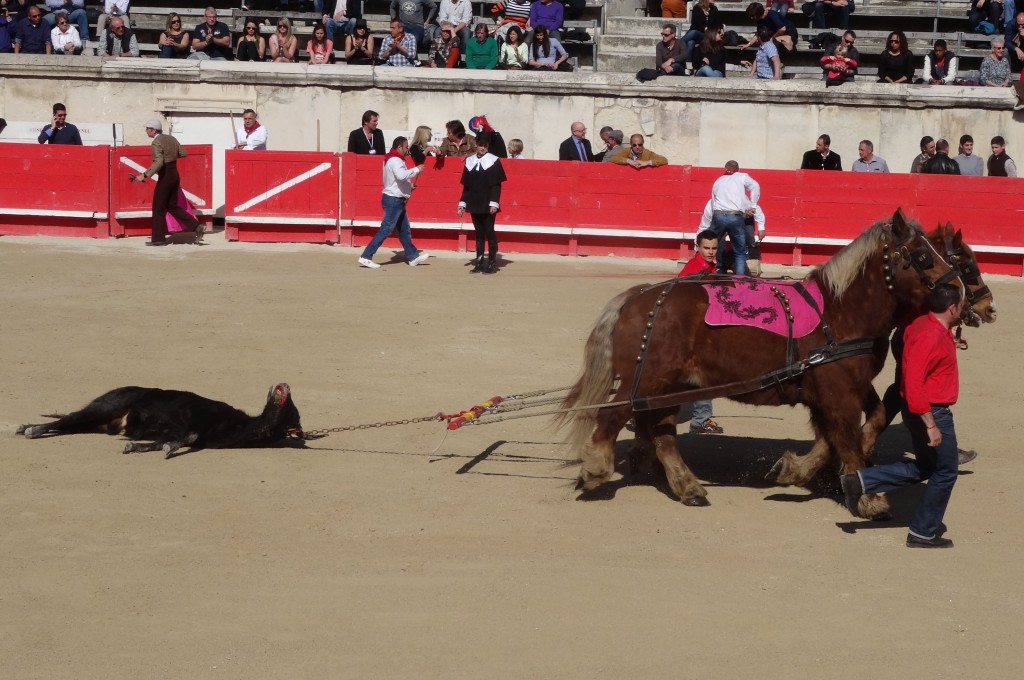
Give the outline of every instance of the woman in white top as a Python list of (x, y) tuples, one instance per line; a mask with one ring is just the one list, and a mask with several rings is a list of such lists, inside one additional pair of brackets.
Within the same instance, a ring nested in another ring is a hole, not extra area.
[(55, 27), (51, 30), (51, 43), (55, 54), (61, 54), (72, 55), (80, 53), (82, 49), (82, 42), (80, 36), (76, 27), (71, 25), (67, 13), (57, 14)]
[(507, 32), (505, 41), (501, 47), (498, 67), (504, 69), (518, 70), (526, 68), (529, 58), (529, 47), (523, 40), (523, 30), (516, 25), (512, 25)]

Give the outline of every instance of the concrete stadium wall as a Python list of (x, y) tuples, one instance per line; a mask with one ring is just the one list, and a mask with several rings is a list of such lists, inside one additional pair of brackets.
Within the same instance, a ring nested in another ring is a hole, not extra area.
[[(647, 146), (668, 157), (673, 164), (718, 167), (732, 157), (745, 168), (794, 169), (820, 133), (828, 133), (846, 168), (855, 160), (858, 141), (867, 137), (894, 171), (907, 172), (923, 135), (949, 138), (954, 145), (963, 132), (975, 136), (977, 153), (987, 158), (989, 137), (999, 134), (1007, 139), (1009, 154), (1024, 163), (1024, 135), (1011, 90), (988, 88), (938, 87), (855, 83), (828, 89), (816, 81), (757, 82), (740, 78), (715, 79), (665, 78), (643, 85), (627, 74), (450, 71), (446, 70), (175, 61), (152, 59), (115, 59), (0, 55), (0, 116), (13, 121), (49, 121), (51, 103), (61, 101), (69, 107), (69, 121), (124, 123), (126, 144), (147, 144), (142, 123), (159, 113), (186, 144), (212, 144), (216, 155), (231, 142), (229, 111), (240, 125), (240, 109), (253, 106), (268, 129), (271, 150), (344, 151), (349, 131), (357, 127), (364, 109), (380, 111), (382, 129), (409, 131), (422, 124), (443, 131), (445, 121), (484, 113), (505, 139), (522, 138), (528, 158), (553, 159), (573, 120), (583, 120), (593, 141), (602, 125), (647, 135)], [(214, 201), (223, 203), (223, 186), (214, 186)]]

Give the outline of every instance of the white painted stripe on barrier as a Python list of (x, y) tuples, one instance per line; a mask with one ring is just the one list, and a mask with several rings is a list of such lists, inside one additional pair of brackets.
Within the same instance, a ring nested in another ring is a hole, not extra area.
[[(153, 215), (151, 211), (146, 210), (144, 211), (121, 211), (114, 214), (116, 219), (130, 219), (149, 218)], [(195, 214), (199, 216), (215, 216), (217, 211), (214, 209), (195, 209)]]
[(281, 184), (274, 187), (263, 193), (258, 195), (236, 207), (232, 212), (239, 213), (244, 211), (263, 201), (324, 172), (331, 168), (331, 163), (324, 162), (312, 169), (286, 181)]
[(107, 213), (95, 213), (91, 211), (69, 211), (32, 209), (22, 208), (0, 208), (0, 214), (7, 215), (41, 216), (46, 217), (82, 218), (97, 219), (107, 219)]
[(1024, 254), (1024, 247), (987, 245), (975, 245), (971, 244), (971, 249), (976, 252), (982, 252), (1008, 254)]
[(236, 216), (229, 216), (225, 218), (225, 223), (232, 224), (267, 224), (300, 225), (337, 226), (337, 221), (333, 218), (312, 218), (290, 217), (260, 216), (262, 217)]
[(575, 235), (600, 236), (627, 237), (634, 238), (661, 239), (684, 240), (688, 235), (682, 232), (633, 230), (607, 228), (572, 228), (571, 233)]
[[(124, 165), (136, 171), (136, 173), (141, 174), (145, 172), (147, 168), (146, 168), (129, 158), (122, 156), (119, 160)], [(189, 201), (198, 206), (206, 205), (205, 200), (193, 194), (187, 190), (182, 189)], [(149, 178), (154, 181), (158, 181), (159, 177), (158, 173)]]
[(823, 245), (843, 247), (851, 243), (851, 239), (821, 238), (812, 238), (796, 237), (796, 245)]

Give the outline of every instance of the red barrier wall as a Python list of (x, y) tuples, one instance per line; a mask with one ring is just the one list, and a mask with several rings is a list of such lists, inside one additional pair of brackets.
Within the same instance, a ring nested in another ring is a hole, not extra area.
[[(124, 146), (110, 149), (110, 159), (111, 235), (117, 237), (147, 235), (151, 234), (152, 201), (156, 178), (150, 178), (144, 183), (129, 182), (128, 174), (142, 174), (152, 163), (151, 146)], [(188, 156), (177, 161), (182, 188), (195, 209), (197, 218), (209, 227), (213, 217), (212, 145), (185, 145)]]
[[(808, 171), (749, 170), (761, 188), (760, 205), (766, 216), (768, 237), (762, 245), (763, 260), (769, 263), (803, 265), (823, 262), (875, 221), (889, 217), (898, 207), (928, 230), (946, 220), (962, 230), (966, 241), (973, 246), (984, 272), (1024, 275), (1024, 231), (1017, 226), (1024, 217), (1024, 186), (1020, 179)], [(606, 164), (527, 160), (503, 162), (509, 180), (504, 186), (497, 224), (503, 251), (687, 258), (714, 181), (723, 174), (720, 168), (670, 166), (640, 170)], [(461, 190), (458, 180), (463, 163), (450, 158), (439, 167), (430, 158), (409, 206), (417, 243), (433, 243), (429, 247), (465, 250), (473, 226), (467, 216), (461, 223), (454, 212)], [(342, 243), (359, 246), (369, 240), (380, 220), (381, 158), (342, 154)]]
[(339, 165), (337, 156), (332, 153), (230, 150), (225, 152), (225, 213), (226, 235), (229, 240), (246, 241), (338, 243)]
[(107, 147), (58, 145), (0, 144), (0, 226), (0, 234), (105, 237), (109, 234), (109, 168)]

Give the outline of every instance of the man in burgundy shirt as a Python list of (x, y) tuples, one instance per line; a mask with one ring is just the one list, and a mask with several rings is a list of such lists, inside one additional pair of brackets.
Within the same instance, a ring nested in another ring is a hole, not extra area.
[(958, 472), (958, 449), (952, 414), (949, 407), (957, 401), (959, 389), (955, 339), (949, 330), (958, 322), (964, 304), (961, 289), (949, 284), (941, 284), (928, 295), (929, 313), (919, 316), (907, 328), (904, 336), (903, 369), (901, 392), (907, 404), (902, 419), (911, 433), (916, 460), (864, 468), (856, 473), (840, 476), (848, 507), (855, 512), (861, 494), (886, 492), (928, 481), (910, 523), (906, 546), (916, 548), (951, 548), (954, 542), (940, 536), (940, 527)]

